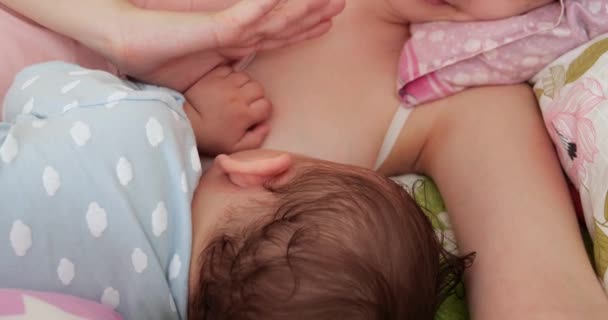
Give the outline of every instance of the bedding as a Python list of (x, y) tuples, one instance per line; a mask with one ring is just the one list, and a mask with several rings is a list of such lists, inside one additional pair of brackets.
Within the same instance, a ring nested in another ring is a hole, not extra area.
[(415, 24), (411, 26), (412, 38), (405, 44), (400, 61), (398, 86), (403, 105), (407, 107), (412, 107), (457, 93), (468, 88), (486, 85), (518, 84), (528, 81), (546, 66), (565, 53), (582, 45), (602, 34), (608, 32), (608, 9), (595, 0), (563, 0), (563, 6), (557, 1), (522, 15), (494, 21), (458, 22), (438, 22)]
[(602, 280), (604, 287), (608, 288), (608, 114), (608, 34), (598, 37), (564, 55), (548, 66), (533, 78), (534, 87), (547, 129), (555, 145), (563, 167), (568, 176), (580, 193), (585, 223), (593, 241), (594, 248), (593, 253), (597, 275)]
[(121, 320), (122, 318), (109, 307), (96, 303), (75, 297), (53, 293), (30, 291), (15, 289), (0, 289), (0, 320), (19, 319), (25, 320), (30, 319), (81, 320)]

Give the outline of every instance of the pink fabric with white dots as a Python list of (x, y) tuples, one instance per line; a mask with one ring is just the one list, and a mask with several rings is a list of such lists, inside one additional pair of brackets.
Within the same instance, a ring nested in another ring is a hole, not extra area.
[(561, 4), (557, 2), (540, 8), (523, 15), (496, 21), (460, 23), (452, 22), (439, 22), (411, 25), (412, 37), (405, 45), (400, 61), (398, 87), (404, 106), (411, 107), (448, 96), (470, 87), (485, 85), (516, 84), (528, 81), (547, 65), (565, 53), (608, 31), (608, 0), (565, 0), (563, 18)]

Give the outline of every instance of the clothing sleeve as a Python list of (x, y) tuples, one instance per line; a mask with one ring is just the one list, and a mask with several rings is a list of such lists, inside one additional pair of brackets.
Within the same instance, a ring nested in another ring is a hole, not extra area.
[[(129, 134), (128, 122), (124, 113), (139, 113), (141, 117), (154, 113), (158, 114), (158, 118), (176, 119), (173, 121), (166, 121), (172, 131), (188, 134), (192, 131), (183, 109), (184, 97), (173, 90), (123, 80), (105, 71), (88, 69), (72, 64), (61, 62), (50, 62), (31, 66), (18, 73), (5, 98), (3, 120), (0, 124), (0, 154), (8, 164), (18, 151), (19, 146), (28, 145), (33, 148), (37, 145), (48, 144), (54, 136), (63, 137), (67, 131), (77, 143), (85, 143), (90, 134), (87, 127), (91, 121), (97, 121), (102, 130), (121, 130), (125, 134)], [(113, 110), (118, 105), (125, 110), (120, 112)], [(87, 126), (82, 125), (82, 119), (88, 119)]]

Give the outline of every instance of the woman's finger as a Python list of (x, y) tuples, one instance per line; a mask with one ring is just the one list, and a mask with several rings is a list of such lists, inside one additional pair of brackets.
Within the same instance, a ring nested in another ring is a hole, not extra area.
[(326, 33), (331, 29), (332, 23), (331, 21), (324, 21), (310, 29), (299, 33), (290, 38), (280, 39), (269, 39), (261, 41), (252, 46), (246, 47), (230, 48), (221, 50), (222, 55), (231, 58), (241, 58), (262, 50), (273, 50), (289, 46), (297, 43), (303, 41), (319, 37)]
[(270, 37), (281, 32), (286, 28), (313, 13), (320, 10), (329, 4), (329, 0), (312, 0), (304, 1), (300, 0), (298, 1), (291, 1), (284, 5), (280, 10), (270, 13), (267, 17), (267, 19), (260, 24), (257, 29), (258, 34), (265, 35), (266, 37)]
[(326, 33), (331, 29), (332, 23), (331, 21), (325, 21), (310, 29), (300, 33), (296, 35), (291, 38), (283, 39), (271, 39), (263, 41), (258, 45), (257, 50), (272, 50), (288, 46), (303, 41), (315, 38), (320, 36)]
[(318, 25), (322, 22), (320, 14), (314, 14), (304, 18), (297, 23), (287, 27), (282, 31), (274, 35), (267, 37), (273, 39), (288, 39), (297, 36), (302, 33), (307, 31), (312, 28)]
[(331, 20), (335, 16), (341, 12), (342, 12), (345, 6), (345, 0), (331, 0), (330, 4), (310, 14), (302, 19), (302, 20), (290, 25), (282, 31), (276, 35), (271, 38), (276, 39), (281, 39), (292, 38), (300, 33), (305, 32), (313, 28), (317, 25), (325, 21)]
[(232, 7), (220, 12), (215, 16), (217, 23), (212, 31), (216, 36), (218, 45), (221, 46), (232, 43), (236, 39), (240, 37), (242, 33), (248, 31), (248, 27), (260, 21), (260, 19), (265, 18), (271, 12), (276, 9), (283, 0), (260, 0), (250, 1), (240, 1)]

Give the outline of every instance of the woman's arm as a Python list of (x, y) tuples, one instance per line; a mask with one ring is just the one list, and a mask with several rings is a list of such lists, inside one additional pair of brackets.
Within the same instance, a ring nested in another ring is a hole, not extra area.
[(114, 46), (114, 35), (118, 34), (115, 29), (120, 25), (116, 21), (122, 15), (129, 15), (133, 8), (128, 1), (112, 0), (100, 0), (80, 1), (68, 0), (46, 1), (24, 0), (0, 0), (0, 3), (42, 25), (54, 31), (75, 39), (92, 48), (110, 48)]
[[(209, 68), (200, 64), (210, 60), (213, 67), (227, 58), (238, 58), (260, 49), (273, 49), (318, 36), (326, 32), (331, 26), (330, 20), (344, 8), (344, 0), (305, 0), (286, 2), (279, 0), (255, 0), (241, 1), (213, 12), (197, 11), (179, 12), (136, 7), (126, 0), (91, 0), (87, 1), (73, 0), (41, 1), (33, 0), (0, 0), (1, 3), (52, 30), (76, 40), (112, 61), (122, 72), (158, 84), (170, 86), (180, 91), (185, 89), (202, 75)], [(158, 74), (168, 74), (188, 79), (177, 85), (170, 85), (168, 80)]]
[(559, 163), (530, 89), (525, 86), (474, 88), (430, 107), (438, 108), (437, 116), (418, 162), (419, 169), (435, 178), (447, 204), (462, 253), (477, 252), (477, 258), (467, 274), (467, 290), (474, 319), (605, 319), (608, 315), (608, 303), (583, 247), (575, 215)]

